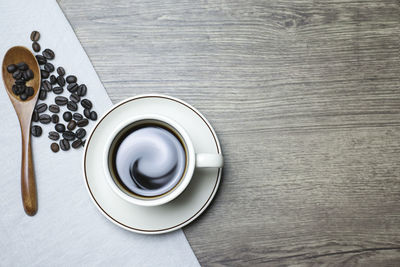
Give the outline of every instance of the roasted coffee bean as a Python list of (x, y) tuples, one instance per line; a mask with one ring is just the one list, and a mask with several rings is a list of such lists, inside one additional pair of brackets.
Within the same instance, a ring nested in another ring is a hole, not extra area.
[(36, 125), (35, 125), (31, 127), (31, 132), (32, 136), (39, 137), (42, 135), (42, 128), (40, 126)]
[(19, 95), (25, 92), (26, 86), (24, 85), (15, 85), (16, 87), (16, 94)]
[(12, 86), (12, 90), (14, 94), (18, 95), (19, 93), (19, 92), (16, 85), (15, 84)]
[(40, 45), (38, 44), (40, 43), (34, 42), (32, 44), (32, 48), (35, 52), (39, 52), (41, 49)]
[(15, 64), (11, 64), (7, 66), (7, 70), (9, 73), (13, 73), (17, 70), (17, 66)]
[(32, 121), (37, 122), (39, 121), (39, 113), (35, 110), (34, 109), (32, 116)]
[(25, 91), (28, 97), (33, 96), (34, 95), (34, 91), (33, 87), (26, 87)]
[(68, 103), (68, 99), (66, 97), (62, 96), (59, 96), (55, 97), (55, 103), (58, 105), (63, 106), (67, 104)]
[(22, 77), (22, 72), (19, 70), (16, 71), (12, 74), (13, 78), (17, 80), (17, 79), (21, 79)]
[(57, 79), (55, 75), (51, 75), (49, 78), (51, 84), (53, 85), (57, 83)]
[(35, 42), (37, 42), (40, 38), (40, 33), (37, 31), (32, 31), (31, 36), (30, 34), (30, 39)]
[(84, 116), (89, 119), (90, 119), (90, 110), (85, 108), (83, 114), (84, 112)]
[(74, 113), (73, 115), (73, 119), (76, 121), (83, 119), (83, 116), (79, 113)]
[(19, 96), (21, 98), (19, 99), (23, 101), (27, 100), (28, 97), (27, 94), (23, 93)]
[(75, 150), (76, 149), (82, 146), (82, 140), (80, 139), (75, 140), (73, 143), (72, 141), (72, 146)]
[(53, 88), (53, 87), (49, 81), (47, 80), (43, 80), (41, 85), (41, 89), (46, 90), (48, 92), (52, 90)]
[(74, 94), (71, 94), (69, 98), (71, 101), (75, 103), (79, 103), (80, 99), (80, 95), (79, 97), (78, 95), (73, 93)]
[(63, 67), (59, 67), (57, 68), (57, 72), (60, 76), (64, 76), (65, 74), (65, 69)]
[(51, 73), (52, 72), (55, 70), (54, 65), (51, 63), (49, 62), (45, 64), (44, 67), (45, 70)]
[(59, 113), (60, 109), (59, 106), (52, 104), (49, 106), (49, 111), (53, 113)]
[(36, 110), (38, 113), (42, 113), (46, 111), (48, 107), (46, 103), (41, 103), (36, 105)]
[(56, 143), (52, 143), (50, 147), (53, 152), (56, 153), (58, 152), (60, 148), (58, 144)]
[(71, 131), (75, 129), (76, 127), (76, 122), (73, 120), (71, 120), (67, 125), (67, 129)]
[(87, 88), (85, 84), (81, 84), (81, 86), (80, 84), (77, 90), (77, 95), (80, 96), (85, 96), (87, 92)]
[(60, 87), (63, 87), (65, 84), (65, 80), (63, 76), (58, 76), (57, 78), (57, 82)]
[(87, 119), (84, 119), (77, 121), (77, 126), (80, 127), (84, 127), (88, 125), (89, 121)]
[(57, 114), (53, 114), (51, 117), (53, 123), (57, 124), (58, 122), (59, 124), (59, 116)]
[(34, 76), (34, 74), (32, 70), (30, 69), (29, 69), (25, 71), (23, 75), (25, 80), (26, 81), (27, 81), (31, 80)]
[(73, 93), (77, 91), (78, 89), (78, 85), (75, 83), (70, 83), (69, 85), (68, 83), (67, 90), (72, 93)]
[(25, 85), (26, 81), (25, 83), (25, 80), (21, 79), (17, 79), (19, 80), (15, 80), (15, 84), (18, 85)]
[(47, 97), (47, 91), (46, 91), (42, 89), (40, 89), (39, 94), (39, 99), (41, 100), (45, 100)]
[(84, 138), (86, 134), (86, 130), (82, 128), (79, 128), (76, 132), (76, 137), (80, 139), (83, 139)]
[(72, 111), (76, 111), (78, 110), (78, 106), (75, 102), (71, 101), (69, 101), (67, 105), (67, 109)]
[(87, 99), (83, 99), (82, 101), (81, 99), (81, 104), (83, 108), (86, 108), (90, 110), (92, 107), (92, 103), (91, 101)]
[(65, 151), (69, 150), (70, 149), (70, 145), (68, 140), (64, 139), (61, 139), (59, 143), (60, 144), (60, 148)]
[(91, 111), (90, 114), (90, 119), (94, 121), (98, 120), (97, 119), (97, 113), (95, 111)]
[(54, 131), (50, 131), (48, 135), (48, 138), (55, 141), (59, 139), (60, 137), (59, 133), (58, 133)]
[(25, 62), (21, 62), (17, 64), (16, 64), (19, 70), (24, 71), (28, 69), (29, 68), (27, 64)]
[(60, 133), (64, 132), (65, 130), (65, 125), (60, 123), (57, 123), (55, 126), (55, 130)]
[(47, 59), (41, 55), (37, 55), (35, 56), (37, 60), (39, 65), (43, 65), (43, 64), (47, 63)]
[(68, 122), (72, 119), (72, 115), (71, 112), (67, 111), (65, 113), (64, 111), (63, 118), (66, 122)]
[(49, 72), (45, 70), (41, 70), (40, 73), (41, 71), (41, 78), (43, 79), (47, 79), (49, 77), (50, 73)]
[(70, 75), (66, 77), (67, 84), (68, 83), (76, 83), (77, 81), (77, 80), (76, 76), (72, 75)]
[(54, 59), (55, 55), (53, 51), (52, 50), (47, 48), (48, 49), (45, 49), (42, 53), (42, 54), (45, 58), (50, 60)]
[(64, 139), (69, 140), (67, 141), (71, 141), (75, 139), (76, 138), (75, 133), (74, 133), (71, 131), (65, 131), (62, 135)]
[(62, 94), (64, 89), (61, 87), (54, 87), (53, 89), (53, 93), (56, 94)]
[(48, 124), (51, 122), (51, 118), (50, 115), (46, 114), (41, 114), (39, 117), (39, 121), (44, 124)]

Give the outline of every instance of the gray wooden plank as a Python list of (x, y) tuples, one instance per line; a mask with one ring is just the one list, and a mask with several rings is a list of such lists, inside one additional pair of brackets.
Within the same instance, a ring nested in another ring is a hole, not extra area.
[(399, 38), (400, 8), (397, 0), (375, 1), (309, 1), (305, 0), (263, 1), (121, 1), (94, 0), (89, 3), (76, 0), (58, 0), (114, 103), (139, 93), (160, 93), (172, 95), (191, 103), (207, 116), (219, 134), (226, 160), (222, 184), (214, 202), (205, 214), (184, 230), (202, 266), (291, 265), (347, 265), (394, 266), (400, 262), (400, 177), (399, 157), (400, 153), (400, 80)]

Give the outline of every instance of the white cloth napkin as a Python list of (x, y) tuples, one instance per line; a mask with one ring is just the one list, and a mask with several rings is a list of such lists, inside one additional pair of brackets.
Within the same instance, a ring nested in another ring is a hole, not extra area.
[[(7, 266), (199, 266), (198, 262), (181, 230), (162, 235), (149, 236), (132, 233), (117, 227), (101, 215), (89, 198), (82, 175), (81, 162), (83, 149), (60, 152), (55, 154), (50, 151), (50, 141), (47, 136), (49, 130), (54, 124), (42, 125), (44, 130), (41, 138), (32, 137), (33, 153), (38, 191), (39, 210), (36, 216), (30, 218), (24, 213), (21, 201), (20, 182), (21, 141), (17, 117), (1, 82), (0, 87), (0, 174), (0, 266)], [(0, 51), (1, 59), (11, 46), (22, 45), (31, 48), (30, 34), (33, 29), (41, 32), (40, 44), (43, 48), (51, 48), (57, 56), (52, 63), (56, 66), (63, 66), (68, 74), (76, 75), (80, 83), (85, 83), (88, 88), (88, 98), (92, 100), (95, 109), (99, 115), (103, 114), (112, 104), (89, 60), (69, 24), (55, 0), (28, 0), (8, 1), (2, 0), (0, 4)], [(54, 102), (54, 94), (50, 93), (46, 102)], [(87, 128), (88, 132), (93, 126), (92, 121)]]

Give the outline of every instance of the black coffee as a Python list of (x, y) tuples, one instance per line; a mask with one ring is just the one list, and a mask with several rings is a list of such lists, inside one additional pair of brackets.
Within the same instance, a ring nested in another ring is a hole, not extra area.
[(184, 173), (186, 165), (186, 152), (179, 138), (171, 131), (161, 126), (153, 124), (142, 125), (142, 124), (119, 137), (112, 156), (112, 167), (117, 184), (124, 189), (138, 195), (150, 197), (164, 194), (173, 188), (180, 180)]

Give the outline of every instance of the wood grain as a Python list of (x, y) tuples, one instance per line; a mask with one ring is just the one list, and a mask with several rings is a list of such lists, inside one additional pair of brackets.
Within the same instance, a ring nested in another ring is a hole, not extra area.
[(305, 0), (261, 1), (121, 1), (94, 0), (89, 3), (76, 0), (58, 0), (80, 39), (111, 98), (115, 102), (136, 94), (153, 92), (172, 95), (191, 103), (207, 116), (219, 135), (226, 161), (221, 188), (207, 212), (184, 230), (202, 266), (298, 266), (321, 265), (398, 266), (400, 262), (400, 73), (399, 40), (400, 9), (398, 0), (376, 1), (309, 1)]

